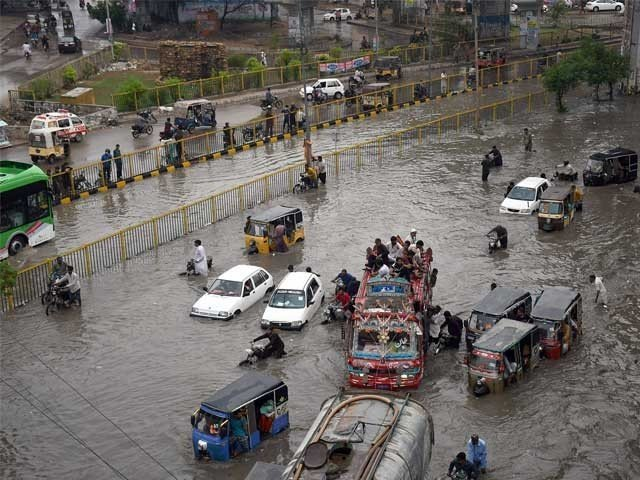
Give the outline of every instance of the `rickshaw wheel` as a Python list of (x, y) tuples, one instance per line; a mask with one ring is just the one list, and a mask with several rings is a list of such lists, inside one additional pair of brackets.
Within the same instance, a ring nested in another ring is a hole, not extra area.
[(77, 143), (81, 143), (83, 140), (83, 135), (77, 135), (74, 137), (74, 141)]
[(187, 128), (187, 132), (190, 134), (192, 134), (194, 132), (195, 128), (193, 125), (191, 125)]

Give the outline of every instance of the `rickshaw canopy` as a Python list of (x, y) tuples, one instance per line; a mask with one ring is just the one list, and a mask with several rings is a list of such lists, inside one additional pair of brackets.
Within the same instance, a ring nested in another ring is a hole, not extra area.
[(202, 406), (214, 410), (227, 413), (231, 413), (267, 393), (286, 384), (273, 376), (253, 372), (249, 372), (239, 379), (224, 387), (216, 392), (209, 398), (202, 402)]
[(565, 185), (565, 186), (560, 185), (556, 185), (551, 187), (544, 191), (541, 197), (542, 202), (543, 200), (551, 201), (557, 201), (561, 202), (568, 196), (572, 196), (572, 186)]
[(580, 293), (568, 287), (552, 287), (545, 288), (542, 294), (537, 301), (532, 310), (531, 317), (544, 320), (561, 321), (563, 320), (567, 311), (576, 300), (580, 298)]
[(368, 84), (363, 87), (363, 94), (368, 93), (377, 92), (383, 90), (389, 89), (392, 85), (388, 82), (378, 82), (374, 83)]
[(590, 156), (591, 159), (604, 162), (603, 161), (614, 158), (627, 157), (631, 157), (637, 164), (637, 154), (635, 151), (620, 147), (603, 152), (596, 153)]
[(472, 348), (497, 353), (503, 353), (519, 342), (525, 337), (537, 329), (536, 325), (509, 319), (502, 319), (492, 328), (485, 333), (473, 344)]
[(530, 293), (524, 289), (512, 287), (497, 287), (486, 295), (482, 301), (475, 306), (473, 310), (490, 315), (501, 315), (511, 306), (530, 296)]
[(383, 56), (376, 59), (374, 67), (377, 68), (386, 68), (393, 67), (395, 68), (401, 66), (401, 61), (400, 57), (396, 56)]
[(251, 217), (251, 222), (256, 223), (269, 223), (273, 221), (286, 216), (295, 214), (301, 212), (300, 208), (294, 207), (280, 206), (276, 206), (269, 209), (259, 213)]
[(174, 107), (175, 108), (187, 109), (194, 106), (201, 105), (210, 105), (215, 111), (215, 106), (210, 100), (204, 99), (194, 99), (192, 100), (183, 100), (175, 102)]

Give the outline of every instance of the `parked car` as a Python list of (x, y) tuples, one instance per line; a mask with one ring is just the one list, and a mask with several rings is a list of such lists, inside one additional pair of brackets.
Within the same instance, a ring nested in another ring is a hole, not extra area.
[(624, 12), (624, 3), (613, 0), (592, 0), (586, 3), (585, 10), (594, 12), (603, 11), (614, 11), (620, 13)]
[[(329, 98), (339, 99), (343, 97), (345, 92), (345, 87), (339, 79), (335, 78), (318, 79), (313, 85), (306, 87), (306, 96), (307, 100), (312, 101), (313, 99), (313, 93), (315, 88), (319, 88)], [(299, 93), (302, 98), (305, 98), (305, 92), (304, 87), (300, 89)]]
[(517, 4), (513, 3), (511, 3), (510, 8), (510, 12), (513, 13), (517, 13), (519, 8)]
[(270, 326), (285, 329), (301, 329), (316, 313), (320, 308), (325, 296), (322, 282), (317, 274), (306, 272), (291, 272), (286, 275), (275, 290), (263, 315), (261, 325), (264, 329)]
[(75, 53), (82, 52), (82, 44), (80, 39), (76, 36), (64, 36), (59, 38), (58, 43), (58, 49), (59, 53)]
[(263, 298), (265, 294), (274, 289), (274, 279), (266, 270), (256, 266), (244, 265), (238, 265), (226, 271), (205, 288), (206, 292), (193, 306), (190, 315), (195, 316), (225, 320), (229, 320), (241, 312), (246, 310)]
[(500, 213), (505, 213), (525, 215), (529, 215), (534, 213), (538, 210), (542, 193), (549, 187), (549, 183), (547, 179), (539, 177), (527, 177), (513, 187), (502, 203), (499, 209)]
[(353, 17), (349, 8), (337, 8), (323, 15), (323, 21), (336, 21), (345, 20), (350, 21)]

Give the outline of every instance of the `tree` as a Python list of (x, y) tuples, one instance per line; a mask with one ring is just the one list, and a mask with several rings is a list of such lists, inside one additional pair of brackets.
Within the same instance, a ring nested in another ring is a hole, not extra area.
[[(128, 23), (126, 10), (124, 4), (118, 0), (109, 0), (109, 13), (114, 31), (120, 31), (122, 32), (127, 31)], [(107, 15), (106, 8), (106, 0), (98, 0), (95, 5), (87, 4), (87, 10), (90, 17), (99, 21), (103, 24), (106, 24)]]
[(556, 0), (555, 4), (551, 8), (549, 14), (553, 22), (553, 27), (557, 27), (560, 20), (567, 12), (569, 10), (564, 0)]
[(257, 2), (254, 0), (224, 0), (224, 7), (223, 12), (220, 18), (220, 28), (221, 32), (224, 28), (224, 25), (226, 21), (226, 17), (231, 14), (241, 9), (247, 5), (252, 4)]
[(563, 98), (566, 93), (578, 86), (581, 80), (581, 64), (574, 58), (570, 58), (555, 65), (547, 70), (543, 75), (543, 84), (546, 89), (556, 94), (556, 106), (559, 113), (566, 112), (566, 108), (563, 103)]
[(602, 84), (607, 84), (609, 88), (609, 100), (613, 100), (613, 92), (614, 84), (627, 76), (630, 67), (628, 58), (620, 54), (616, 51), (608, 48), (600, 41), (593, 39), (584, 39), (576, 55), (576, 60), (579, 62), (583, 77), (588, 84), (594, 88), (595, 97), (599, 102), (599, 89)]

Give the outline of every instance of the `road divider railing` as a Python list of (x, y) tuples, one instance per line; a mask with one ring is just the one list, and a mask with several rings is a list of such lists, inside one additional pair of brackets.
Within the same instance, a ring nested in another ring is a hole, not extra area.
[[(122, 167), (121, 179), (115, 178), (118, 170), (114, 164), (110, 170), (111, 178), (105, 181), (101, 160), (51, 175), (55, 201), (65, 205), (76, 199), (113, 188), (123, 188), (128, 184), (184, 167), (186, 163), (205, 161), (301, 134), (303, 125), (290, 115), (280, 112), (273, 112), (257, 120), (226, 129), (219, 129), (186, 137), (178, 141), (163, 142), (158, 145), (121, 155)], [(437, 76), (428, 81), (415, 82), (394, 86), (388, 89), (310, 106), (307, 120), (313, 130), (368, 117), (376, 114), (474, 90), (476, 77), (467, 71), (458, 74)], [(480, 70), (480, 84), (483, 88), (535, 77), (558, 60), (556, 55), (529, 59), (499, 66)], [(301, 102), (298, 108), (303, 112), (304, 106)]]
[[(347, 58), (314, 61), (307, 63), (293, 62), (289, 65), (239, 73), (226, 73), (218, 76), (154, 87), (138, 91), (112, 95), (112, 105), (120, 112), (129, 112), (173, 104), (177, 101), (219, 96), (224, 94), (241, 92), (250, 89), (274, 87), (292, 82), (302, 82), (303, 77), (307, 79), (345, 74), (340, 72), (323, 71), (323, 65), (348, 63), (354, 59), (354, 55), (365, 57), (372, 63), (375, 56), (373, 52), (363, 50)], [(473, 42), (449, 42), (441, 44), (436, 44), (431, 47), (431, 60), (429, 56), (430, 49), (426, 43), (394, 47), (381, 50), (378, 55), (398, 56), (403, 65), (425, 64), (430, 61), (437, 62), (453, 57), (454, 61), (473, 62)], [(556, 46), (584, 37), (582, 30), (575, 28), (540, 33), (538, 43), (543, 47)], [(521, 48), (521, 34), (513, 34), (506, 42), (504, 38), (494, 38), (481, 41), (483, 46), (497, 45), (515, 49)], [(145, 59), (152, 55), (144, 49), (128, 48), (134, 56), (143, 50)]]
[[(197, 230), (277, 198), (290, 194), (304, 169), (304, 162), (297, 162), (239, 185), (211, 195), (123, 229), (61, 254), (67, 264), (72, 265), (81, 278), (88, 278), (94, 274), (106, 271), (135, 257), (157, 249), (161, 246)], [(547, 92), (539, 91), (479, 107), (452, 114), (329, 153), (323, 153), (330, 178), (357, 171), (362, 167), (374, 166), (393, 161), (396, 155), (415, 146), (438, 142), (444, 137), (475, 126), (512, 117), (516, 114), (528, 113), (548, 105)], [(39, 298), (46, 289), (54, 257), (18, 272), (16, 286), (10, 291), (2, 292), (1, 305), (4, 312)]]

